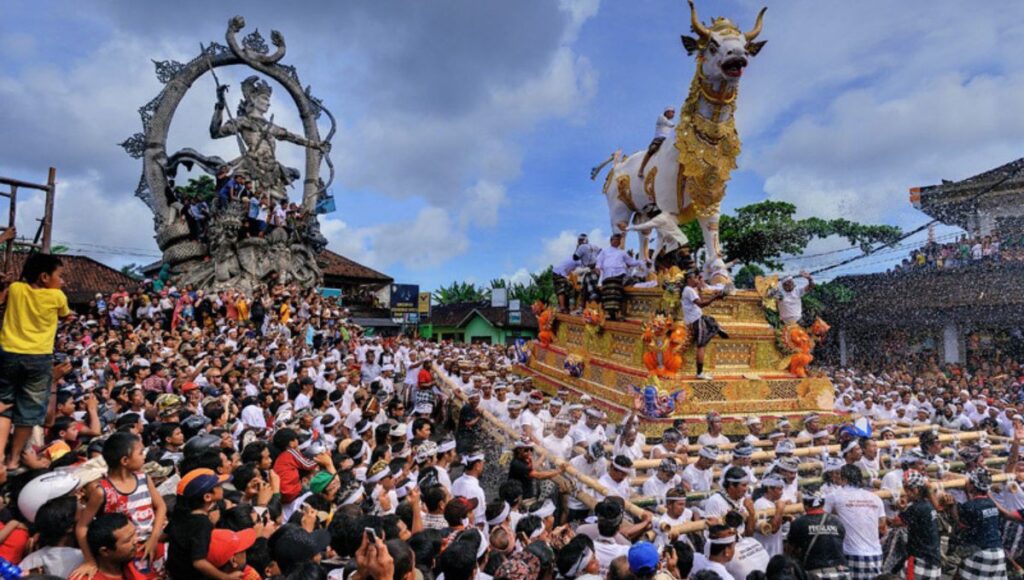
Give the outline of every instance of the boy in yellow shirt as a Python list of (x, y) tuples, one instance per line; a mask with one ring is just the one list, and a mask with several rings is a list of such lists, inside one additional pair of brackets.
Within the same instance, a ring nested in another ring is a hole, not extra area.
[(6, 464), (7, 469), (17, 469), (20, 464), (20, 457), (34, 426), (41, 426), (45, 421), (53, 376), (53, 353), (58, 320), (71, 314), (66, 296), (61, 292), (63, 267), (58, 256), (46, 254), (32, 254), (27, 259), (22, 271), (21, 280), (13, 283), (0, 295), (0, 300), (6, 299), (7, 306), (0, 334), (0, 457), (4, 457), (7, 442), (13, 422), (14, 432), (12, 448)]

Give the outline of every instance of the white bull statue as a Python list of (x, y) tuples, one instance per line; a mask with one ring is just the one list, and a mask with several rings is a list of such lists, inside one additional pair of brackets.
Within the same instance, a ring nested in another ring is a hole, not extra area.
[[(612, 231), (625, 231), (629, 223), (648, 220), (646, 208), (655, 207), (682, 224), (698, 219), (705, 242), (705, 270), (708, 275), (715, 269), (721, 276), (722, 254), (718, 233), (720, 205), (725, 193), (725, 187), (740, 151), (740, 141), (733, 121), (740, 78), (751, 57), (757, 55), (766, 42), (754, 42), (761, 31), (765, 7), (759, 12), (753, 30), (743, 32), (727, 18), (714, 18), (709, 26), (702, 25), (692, 0), (689, 3), (694, 37), (682, 36), (682, 44), (689, 55), (696, 53), (696, 68), (688, 96), (681, 108), (674, 139), (669, 139), (648, 159), (641, 179), (640, 170), (646, 151), (640, 151), (624, 158), (618, 151), (591, 172), (594, 179), (605, 165), (613, 164), (603, 187), (609, 209)], [(646, 236), (642, 233), (642, 246), (646, 248)]]

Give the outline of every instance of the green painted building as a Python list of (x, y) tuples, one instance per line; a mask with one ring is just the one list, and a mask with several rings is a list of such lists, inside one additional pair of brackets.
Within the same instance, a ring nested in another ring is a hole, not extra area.
[(518, 338), (533, 338), (537, 336), (538, 325), (534, 314), (527, 307), (518, 312), (511, 312), (506, 308), (498, 308), (490, 306), (489, 302), (469, 302), (432, 307), (429, 318), (419, 325), (420, 338), (437, 341), (446, 340), (463, 343), (511, 344)]

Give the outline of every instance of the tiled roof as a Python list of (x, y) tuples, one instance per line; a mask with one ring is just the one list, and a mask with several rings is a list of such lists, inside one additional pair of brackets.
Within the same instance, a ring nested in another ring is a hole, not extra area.
[(497, 327), (526, 328), (538, 328), (538, 323), (531, 309), (526, 308), (521, 311), (521, 325), (507, 325), (507, 308), (491, 308), (489, 300), (480, 302), (469, 302), (444, 305), (432, 306), (430, 318), (430, 323), (436, 326), (449, 327), (462, 327), (470, 321), (475, 311), (491, 324)]
[[(139, 282), (128, 276), (87, 256), (75, 255), (59, 255), (63, 266), (64, 292), (71, 303), (82, 303), (90, 301), (96, 293), (108, 294), (115, 292), (122, 285), (131, 291), (138, 287)], [(12, 256), (12, 262), (9, 269), (15, 279), (19, 276), (28, 254), (15, 252)]]
[(373, 283), (378, 282), (382, 284), (393, 282), (393, 278), (331, 251), (325, 250), (318, 255), (318, 262), (326, 280), (332, 277), (365, 283)]

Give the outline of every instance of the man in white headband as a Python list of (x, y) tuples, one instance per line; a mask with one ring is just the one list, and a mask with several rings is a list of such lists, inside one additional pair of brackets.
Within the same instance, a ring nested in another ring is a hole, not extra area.
[(570, 435), (573, 439), (576, 445), (587, 445), (594, 441), (604, 441), (607, 439), (604, 428), (601, 424), (605, 414), (597, 408), (589, 407), (584, 410), (584, 423), (575, 425), (570, 431)]
[(608, 495), (598, 494), (595, 490), (594, 494), (601, 499), (608, 496), (615, 496), (619, 497), (628, 502), (633, 494), (630, 478), (634, 475), (633, 462), (627, 457), (621, 455), (615, 457), (609, 464), (607, 472), (599, 478), (598, 483), (606, 489)]
[(456, 458), (456, 440), (450, 435), (448, 435), (438, 443), (438, 448), (434, 467), (439, 484), (450, 492), (452, 487), (452, 483), (449, 474), (450, 467)]
[(749, 433), (744, 437), (744, 441), (756, 446), (761, 440), (763, 429), (762, 423), (759, 417), (755, 416), (746, 417), (745, 423)]
[(527, 407), (522, 413), (520, 417), (520, 427), (523, 436), (539, 444), (544, 436), (544, 421), (540, 418), (539, 414), (543, 405), (543, 394), (539, 391), (534, 391), (527, 397)]
[(542, 446), (549, 452), (555, 456), (567, 461), (573, 456), (573, 439), (569, 436), (570, 422), (568, 417), (562, 416), (555, 418), (552, 433), (546, 436), (542, 441)]
[(840, 470), (843, 486), (829, 497), (830, 511), (838, 516), (846, 531), (843, 547), (852, 580), (872, 580), (882, 573), (883, 555), (880, 537), (884, 536), (888, 527), (883, 504), (880, 498), (870, 491), (863, 488), (863, 477), (859, 467), (847, 464)]
[(706, 446), (700, 449), (697, 461), (687, 465), (682, 474), (682, 484), (691, 492), (705, 492), (710, 491), (713, 481), (713, 468), (718, 456), (718, 448)]
[(789, 502), (781, 497), (786, 483), (779, 474), (772, 474), (767, 476), (761, 481), (761, 485), (764, 489), (764, 495), (754, 502), (754, 509), (760, 512), (767, 511), (774, 511), (773, 517), (765, 522), (760, 522), (754, 536), (764, 547), (770, 557), (783, 553), (783, 517), (785, 509)]
[(679, 484), (680, 478), (678, 474), (678, 465), (674, 458), (668, 457), (663, 457), (657, 471), (644, 482), (641, 491), (641, 495), (645, 497), (661, 498), (672, 488)]
[(672, 543), (664, 528), (674, 526), (691, 521), (695, 518), (694, 511), (687, 507), (686, 489), (680, 486), (668, 490), (664, 496), (665, 504), (665, 513), (658, 517), (654, 526), (656, 536), (655, 545), (661, 548)]
[(753, 502), (747, 494), (749, 486), (748, 481), (748, 475), (743, 469), (736, 467), (729, 467), (725, 473), (723, 490), (714, 494), (705, 502), (704, 513), (706, 518), (724, 521), (725, 515), (729, 512), (736, 512), (743, 516), (744, 522), (738, 526), (737, 531), (740, 535), (753, 535), (756, 522), (756, 515)]
[(726, 568), (725, 564), (733, 560), (735, 553), (736, 531), (723, 524), (712, 524), (705, 533), (705, 557), (699, 560), (695, 558), (690, 577), (695, 578), (699, 572), (709, 571), (718, 576), (720, 580), (733, 580), (733, 576)]
[(807, 280), (805, 285), (797, 285), (793, 276), (786, 276), (780, 282), (777, 288), (773, 289), (772, 294), (778, 299), (778, 310), (781, 321), (786, 325), (798, 323), (802, 316), (802, 295), (814, 288), (814, 283), (810, 274), (802, 271), (798, 276)]
[(809, 440), (813, 438), (813, 434), (821, 430), (820, 417), (817, 413), (810, 413), (804, 417), (803, 424), (803, 429), (798, 433), (797, 438), (799, 440)]
[(474, 509), (475, 523), (481, 526), (485, 524), (486, 497), (480, 483), (479, 479), (483, 472), (486, 461), (484, 452), (478, 449), (474, 449), (463, 455), (462, 462), (465, 466), (464, 474), (452, 483), (452, 495), (458, 497), (464, 497), (471, 500), (477, 500)]
[(710, 446), (720, 446), (728, 444), (729, 440), (722, 432), (722, 419), (719, 413), (713, 411), (706, 414), (707, 432), (700, 435), (697, 441), (699, 445)]

